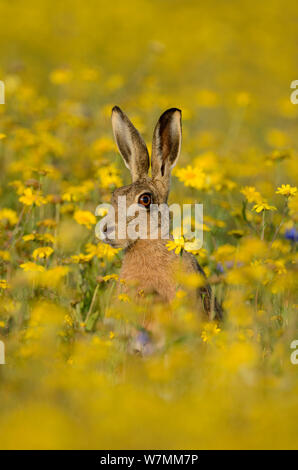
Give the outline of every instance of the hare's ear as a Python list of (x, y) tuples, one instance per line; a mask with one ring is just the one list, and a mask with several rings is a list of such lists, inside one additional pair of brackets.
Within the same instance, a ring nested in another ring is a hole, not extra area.
[(176, 164), (180, 153), (182, 133), (181, 124), (181, 111), (176, 108), (171, 108), (164, 112), (161, 116), (155, 128), (153, 136), (151, 165), (152, 167), (152, 177), (161, 180), (163, 180), (169, 184), (169, 179), (171, 170)]
[(145, 143), (137, 130), (123, 111), (117, 106), (115, 106), (112, 111), (112, 124), (115, 140), (119, 150), (124, 160), (125, 165), (129, 168), (132, 176), (132, 180), (135, 181), (146, 176), (147, 176), (149, 168), (149, 154)]

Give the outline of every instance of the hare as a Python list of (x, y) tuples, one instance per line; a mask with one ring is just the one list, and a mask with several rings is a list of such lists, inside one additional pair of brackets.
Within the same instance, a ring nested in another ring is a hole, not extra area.
[[(167, 203), (170, 186), (171, 169), (176, 165), (179, 156), (181, 145), (181, 111), (176, 108), (167, 109), (160, 117), (154, 130), (152, 146), (151, 171), (152, 175), (148, 176), (150, 161), (148, 151), (145, 143), (141, 136), (124, 112), (116, 105), (112, 111), (112, 124), (115, 140), (120, 153), (132, 176), (132, 184), (117, 189), (113, 192), (111, 203), (115, 210), (116, 220), (113, 226), (105, 225), (103, 231), (106, 242), (115, 247), (125, 248), (125, 254), (120, 275), (120, 279), (124, 281), (123, 285), (137, 284), (139, 291), (145, 294), (150, 293), (157, 295), (159, 299), (165, 302), (170, 302), (175, 296), (177, 288), (177, 282), (175, 278), (175, 270), (179, 262), (183, 264), (183, 269), (189, 273), (200, 273), (205, 276), (204, 272), (192, 254), (184, 251), (181, 257), (176, 255), (174, 251), (169, 251), (166, 245), (169, 241), (159, 236), (155, 239), (131, 239), (127, 236), (121, 239), (117, 237), (117, 225), (119, 220), (118, 207), (118, 198), (126, 195), (126, 205), (137, 204), (147, 211), (149, 217), (151, 204)], [(207, 283), (202, 287), (198, 288), (198, 296), (201, 304), (201, 308), (210, 318), (220, 320), (222, 316), (222, 309), (213, 295), (210, 287)]]

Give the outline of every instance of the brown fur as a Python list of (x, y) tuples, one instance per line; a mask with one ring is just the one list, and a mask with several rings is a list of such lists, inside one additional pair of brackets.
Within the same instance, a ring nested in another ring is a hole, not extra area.
[[(115, 190), (112, 197), (112, 202), (117, 219), (115, 227), (116, 231), (116, 239), (105, 239), (110, 245), (125, 248), (125, 254), (120, 277), (125, 283), (120, 285), (127, 291), (133, 286), (135, 293), (142, 291), (146, 294), (154, 294), (163, 301), (169, 302), (174, 299), (177, 288), (177, 281), (174, 273), (181, 268), (186, 274), (192, 272), (200, 273), (205, 277), (203, 270), (198, 264), (194, 256), (185, 251), (181, 257), (166, 248), (167, 240), (162, 239), (159, 232), (157, 240), (147, 239), (130, 240), (128, 236), (124, 239), (117, 239), (118, 210), (117, 205), (118, 197), (126, 195), (126, 207), (138, 202), (138, 198), (145, 192), (150, 192), (154, 204), (166, 203), (170, 186), (170, 178), (171, 170), (176, 163), (179, 155), (181, 143), (181, 112), (175, 108), (168, 110), (160, 117), (154, 132), (152, 147), (152, 178), (148, 177), (149, 159), (148, 151), (143, 140), (128, 118), (119, 108), (115, 107), (112, 114), (112, 120), (114, 135), (120, 152), (132, 175), (132, 184)], [(210, 318), (214, 317), (218, 319), (222, 319), (222, 310), (212, 292), (210, 287), (207, 283), (198, 289), (201, 305)], [(147, 227), (149, 224), (149, 218), (150, 210), (147, 214)]]

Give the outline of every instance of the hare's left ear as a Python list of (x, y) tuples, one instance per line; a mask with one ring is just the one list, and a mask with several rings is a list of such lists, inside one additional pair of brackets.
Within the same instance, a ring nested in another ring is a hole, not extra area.
[(132, 182), (147, 176), (149, 168), (149, 154), (145, 143), (138, 131), (133, 125), (127, 116), (118, 106), (114, 106), (112, 113), (112, 123), (113, 131), (116, 143), (126, 165), (130, 170), (132, 177)]
[(156, 179), (162, 180), (169, 185), (169, 179), (172, 168), (176, 165), (180, 152), (182, 135), (181, 120), (181, 111), (176, 108), (171, 108), (164, 112), (159, 119), (154, 131), (152, 147), (152, 156), (151, 160), (152, 172), (152, 177)]

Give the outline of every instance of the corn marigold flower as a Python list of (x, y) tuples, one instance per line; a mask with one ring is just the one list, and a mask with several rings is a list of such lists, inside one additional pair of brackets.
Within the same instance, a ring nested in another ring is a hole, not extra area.
[(221, 330), (217, 325), (216, 323), (210, 322), (211, 323), (206, 323), (204, 326), (204, 328), (201, 334), (201, 337), (204, 342), (209, 343), (211, 342), (214, 336), (218, 335)]
[(46, 220), (39, 221), (37, 224), (38, 227), (42, 226), (44, 227), (51, 228), (55, 228), (57, 226), (57, 222), (53, 219), (44, 219)]
[(45, 259), (49, 257), (53, 252), (54, 251), (52, 247), (47, 246), (45, 247), (40, 247), (34, 250), (32, 255), (35, 260), (40, 259)]
[(0, 288), (5, 290), (6, 289), (10, 286), (9, 285), (6, 280), (2, 279), (0, 279)]
[(257, 191), (255, 187), (251, 186), (244, 186), (246, 187), (242, 188), (240, 192), (243, 194), (249, 203), (257, 203), (261, 201), (261, 194)]
[(45, 268), (44, 267), (33, 262), (27, 262), (20, 265), (20, 267), (26, 272), (30, 272), (28, 271), (35, 272), (44, 272), (45, 270)]
[(128, 295), (126, 294), (119, 294), (118, 297), (119, 300), (126, 303), (130, 302), (130, 299)]
[(103, 276), (102, 280), (105, 282), (109, 281), (110, 280), (118, 280), (118, 277), (120, 277), (116, 274), (112, 274), (104, 276)]
[(18, 220), (18, 218), (16, 213), (14, 210), (6, 208), (5, 208), (1, 210), (0, 211), (0, 222), (9, 223), (11, 226), (16, 224)]
[(289, 197), (294, 196), (297, 192), (297, 187), (292, 187), (288, 184), (282, 184), (280, 188), (279, 186), (276, 191), (276, 194), (285, 195), (283, 196)]
[(25, 189), (25, 188), (24, 184), (20, 181), (19, 180), (15, 180), (11, 182), (10, 181), (9, 186), (12, 186), (16, 191), (18, 195), (22, 195)]
[(113, 165), (109, 165), (98, 169), (97, 174), (100, 180), (100, 184), (102, 188), (107, 189), (111, 187), (112, 186), (120, 186), (122, 185), (122, 181), (120, 177), (120, 173), (118, 169), (114, 166)]
[(40, 191), (34, 192), (31, 187), (26, 189), (25, 188), (22, 196), (20, 196), (19, 201), (23, 203), (25, 205), (31, 206), (35, 204), (35, 205), (40, 206), (47, 203), (46, 199), (41, 195)]
[(21, 238), (26, 242), (31, 241), (35, 241), (33, 240), (49, 243), (54, 243), (55, 239), (53, 235), (48, 233), (43, 234), (33, 233), (31, 234), (25, 235)]
[(102, 242), (100, 242), (95, 245), (90, 243), (89, 242), (86, 246), (86, 250), (89, 255), (94, 256), (95, 256), (100, 259), (105, 258), (109, 260), (112, 260), (115, 256), (121, 249), (119, 248), (114, 248), (111, 246)]
[(271, 154), (266, 157), (266, 163), (268, 164), (272, 164), (276, 162), (285, 160), (286, 159), (290, 159), (291, 157), (291, 153), (288, 151), (286, 151), (274, 150)]
[(72, 317), (68, 314), (67, 313), (64, 317), (64, 321), (66, 325), (71, 326), (73, 326), (73, 321)]
[(68, 187), (66, 191), (62, 194), (62, 200), (68, 202), (76, 202), (81, 201), (87, 199), (87, 197), (90, 192), (94, 187), (94, 183), (93, 182), (88, 180), (89, 181), (85, 181), (82, 185), (78, 186), (72, 186)]
[(87, 263), (92, 260), (93, 256), (94, 255), (88, 255), (80, 253), (81, 254), (71, 256), (71, 261), (76, 264)]
[(29, 234), (27, 235), (26, 235), (22, 237), (23, 241), (28, 242), (26, 241), (31, 241), (35, 240), (35, 234)]
[(259, 213), (266, 210), (269, 211), (277, 210), (275, 206), (272, 206), (270, 205), (265, 201), (261, 202), (260, 202), (254, 205), (253, 210), (258, 213)]
[(245, 233), (243, 230), (237, 229), (232, 230), (228, 231), (228, 235), (232, 235), (236, 237), (237, 238), (243, 237)]
[(179, 254), (183, 249), (185, 245), (185, 242), (183, 237), (178, 237), (180, 238), (174, 238), (174, 240), (170, 240), (166, 245), (166, 247), (168, 248), (168, 252), (169, 251), (175, 250), (175, 254)]
[(40, 283), (42, 286), (55, 288), (59, 286), (61, 279), (67, 275), (70, 269), (66, 266), (57, 266), (55, 267), (44, 271), (41, 276)]
[(10, 261), (11, 257), (9, 252), (6, 250), (0, 250), (0, 258), (4, 261)]
[(200, 168), (191, 166), (192, 165), (188, 165), (188, 166), (184, 168), (178, 169), (175, 172), (176, 177), (187, 186), (195, 188), (199, 190), (205, 189), (207, 188), (206, 179), (206, 175)]
[(83, 225), (90, 230), (93, 224), (94, 226), (96, 223), (96, 219), (94, 215), (90, 211), (78, 210), (74, 213), (74, 218), (78, 224)]

